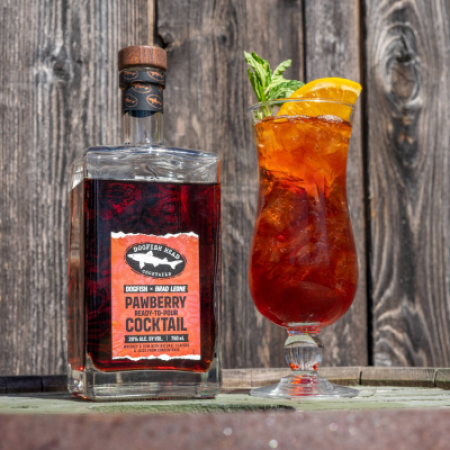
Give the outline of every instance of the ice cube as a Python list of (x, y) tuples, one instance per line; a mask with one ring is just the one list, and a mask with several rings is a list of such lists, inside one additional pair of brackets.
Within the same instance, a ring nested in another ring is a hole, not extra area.
[(323, 116), (318, 116), (318, 119), (321, 119), (326, 121), (330, 123), (334, 123), (337, 124), (342, 123), (345, 121), (341, 118), (333, 115), (321, 115)]

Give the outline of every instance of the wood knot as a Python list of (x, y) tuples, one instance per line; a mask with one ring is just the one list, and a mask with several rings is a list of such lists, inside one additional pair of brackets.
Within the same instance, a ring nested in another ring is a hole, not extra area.
[(160, 27), (158, 31), (157, 35), (161, 42), (161, 47), (167, 51), (168, 52), (169, 52), (173, 49), (174, 45), (174, 39), (171, 33), (166, 29), (164, 27)]
[(403, 108), (410, 103), (414, 103), (421, 94), (422, 86), (422, 77), (420, 60), (417, 49), (415, 31), (407, 24), (394, 24), (387, 30), (387, 36), (383, 39), (384, 43), (381, 54), (381, 67), (383, 67), (383, 80), (387, 95), (394, 104), (401, 104)]
[(421, 68), (421, 61), (418, 50), (416, 32), (408, 23), (396, 21), (386, 29), (385, 33), (381, 36), (378, 44), (377, 63), (380, 79), (380, 86), (388, 103), (391, 116), (387, 129), (399, 158), (408, 166), (413, 166), (418, 150), (416, 142), (417, 123), (423, 103), (423, 84)]
[(63, 81), (66, 82), (70, 81), (71, 75), (71, 69), (70, 62), (66, 59), (64, 57), (60, 58), (56, 58), (53, 63), (52, 67), (55, 78)]
[(218, 43), (222, 46), (228, 48), (233, 48), (235, 39), (234, 36), (234, 30), (233, 25), (232, 23), (228, 23), (226, 27), (223, 27), (216, 29), (216, 38)]

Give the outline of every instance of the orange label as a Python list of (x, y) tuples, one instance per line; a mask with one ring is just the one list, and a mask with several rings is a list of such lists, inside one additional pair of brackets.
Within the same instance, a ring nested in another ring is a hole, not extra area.
[(111, 233), (111, 295), (112, 317), (112, 359), (129, 359), (134, 360), (159, 358), (163, 360), (178, 359), (200, 360), (200, 310), (199, 265), (199, 242), (198, 235), (191, 233), (160, 236), (137, 234)]

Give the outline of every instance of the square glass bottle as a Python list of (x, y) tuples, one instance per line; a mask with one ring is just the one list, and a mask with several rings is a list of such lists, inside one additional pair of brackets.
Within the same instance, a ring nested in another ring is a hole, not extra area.
[(162, 138), (163, 112), (163, 91), (165, 84), (166, 54), (163, 49), (151, 46), (132, 46), (119, 51), (119, 71), (123, 116), (123, 145), (91, 147), (72, 166), (70, 190), (69, 277), (68, 329), (69, 357), (68, 390), (76, 396), (93, 400), (111, 400), (131, 398), (211, 398), (217, 394), (221, 385), (220, 316), (220, 278), (221, 260), (219, 160), (216, 154), (164, 146)]

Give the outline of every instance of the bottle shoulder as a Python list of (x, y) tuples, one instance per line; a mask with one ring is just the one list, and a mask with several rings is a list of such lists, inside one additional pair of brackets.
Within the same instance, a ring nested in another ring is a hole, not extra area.
[(88, 148), (81, 157), (72, 164), (72, 178), (76, 173), (78, 178), (151, 181), (155, 182), (204, 183), (218, 182), (220, 165), (218, 156), (214, 153), (168, 146), (150, 144), (148, 145), (133, 145), (97, 146)]
[(178, 155), (180, 157), (204, 159), (205, 160), (220, 160), (216, 153), (178, 147), (174, 147), (155, 144), (123, 144), (121, 145), (107, 145), (90, 147), (85, 151), (84, 155), (98, 154), (102, 155), (114, 153), (119, 154), (130, 155), (134, 154), (139, 155), (142, 157), (155, 155), (162, 156)]

